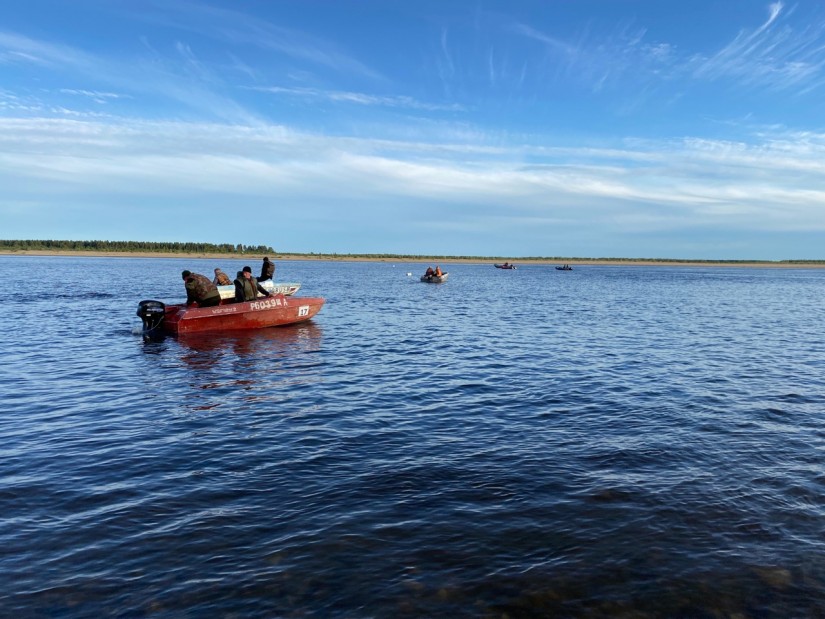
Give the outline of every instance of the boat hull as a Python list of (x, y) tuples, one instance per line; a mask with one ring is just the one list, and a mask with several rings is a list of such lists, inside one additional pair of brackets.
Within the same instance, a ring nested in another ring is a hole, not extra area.
[(494, 264), (494, 267), (499, 269), (512, 270), (516, 270), (516, 266), (514, 265)]
[(326, 300), (322, 298), (288, 297), (282, 294), (247, 302), (222, 304), (217, 306), (203, 308), (180, 305), (166, 306), (162, 327), (167, 333), (176, 334), (256, 329), (280, 326), (306, 321), (315, 316), (321, 309)]
[(442, 283), (446, 281), (448, 277), (449, 273), (444, 273), (440, 276), (426, 276), (428, 275), (421, 276), (420, 281), (427, 283)]
[[(268, 280), (259, 282), (270, 294), (282, 294), (286, 296), (294, 295), (301, 287), (301, 283), (279, 283)], [(222, 299), (234, 299), (235, 295), (235, 288), (234, 284), (218, 286), (217, 287)], [(264, 296), (259, 293), (259, 298)]]

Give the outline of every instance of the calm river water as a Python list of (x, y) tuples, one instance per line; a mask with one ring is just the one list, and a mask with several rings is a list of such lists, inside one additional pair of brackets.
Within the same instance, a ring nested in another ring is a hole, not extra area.
[(181, 269), (210, 274), (216, 265), (231, 273), (254, 261), (107, 258), (0, 257), (0, 278), (6, 291), (0, 353), (0, 615), (15, 617), (490, 617), (805, 617), (825, 615), (825, 270), (582, 266), (569, 273), (538, 265), (505, 272), (488, 265), (441, 264), (451, 277), (444, 285), (421, 284), (419, 263), (278, 262), (275, 280), (302, 282), (301, 296), (325, 296), (328, 305), (310, 323), (251, 333), (145, 343), (135, 312), (140, 299), (182, 300)]

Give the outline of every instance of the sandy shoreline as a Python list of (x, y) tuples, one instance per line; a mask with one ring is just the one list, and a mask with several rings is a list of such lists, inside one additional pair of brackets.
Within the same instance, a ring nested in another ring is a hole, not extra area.
[[(825, 262), (760, 262), (668, 261), (621, 259), (612, 260), (594, 259), (569, 259), (555, 260), (511, 258), (507, 260), (517, 265), (555, 265), (566, 263), (573, 265), (658, 266), (738, 267), (775, 268), (825, 268)], [(228, 254), (193, 253), (125, 252), (25, 250), (16, 251), (0, 250), (0, 255), (17, 256), (63, 256), (133, 258), (167, 258), (229, 260), (246, 260), (257, 263), (262, 259), (262, 255), (250, 254), (243, 256)], [(434, 257), (355, 257), (328, 255), (307, 255), (271, 254), (273, 261), (311, 260), (353, 262), (419, 263), (472, 264), (490, 264), (501, 261), (501, 258), (456, 258)]]

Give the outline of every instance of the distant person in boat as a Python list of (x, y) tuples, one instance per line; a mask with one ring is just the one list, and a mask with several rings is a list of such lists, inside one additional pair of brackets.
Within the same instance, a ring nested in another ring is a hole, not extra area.
[(205, 276), (194, 273), (188, 270), (184, 270), (182, 274), (187, 294), (186, 306), (190, 306), (195, 303), (200, 307), (209, 307), (219, 305), (221, 300), (220, 294), (216, 286)]
[(435, 272), (432, 267), (428, 267), (425, 273), (425, 277), (431, 277), (433, 276)]
[(271, 280), (274, 275), (275, 269), (274, 263), (270, 261), (268, 257), (264, 257), (261, 269), (261, 273), (259, 281), (264, 281)]
[(215, 276), (212, 282), (216, 285), (231, 285), (232, 281), (225, 272), (224, 272), (219, 268), (214, 268)]
[(268, 297), (272, 295), (252, 276), (252, 270), (250, 266), (245, 266), (242, 271), (238, 271), (238, 278), (234, 281), (235, 287), (235, 302), (254, 301), (257, 297), (257, 293), (260, 292)]
[(441, 277), (443, 274), (440, 268), (441, 267), (437, 265), (435, 269), (434, 276), (437, 277)]

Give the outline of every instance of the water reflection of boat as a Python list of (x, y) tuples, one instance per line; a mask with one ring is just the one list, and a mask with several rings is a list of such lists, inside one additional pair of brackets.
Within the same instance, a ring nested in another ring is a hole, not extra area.
[[(193, 410), (200, 411), (224, 407), (230, 402), (253, 404), (258, 411), (269, 401), (275, 407), (291, 397), (300, 397), (296, 387), (316, 385), (321, 379), (322, 366), (315, 353), (321, 350), (323, 335), (322, 328), (310, 321), (274, 329), (179, 335), (173, 339), (165, 354), (165, 358), (176, 357), (190, 373), (186, 374), (192, 397), (184, 404)], [(230, 397), (226, 396), (229, 390), (234, 394)]]
[(304, 322), (273, 329), (268, 329), (224, 332), (220, 333), (201, 333), (181, 334), (175, 339), (183, 346), (194, 351), (203, 352), (233, 352), (241, 356), (262, 354), (269, 355), (284, 350), (292, 352), (318, 350), (323, 332), (321, 328), (312, 322)]

